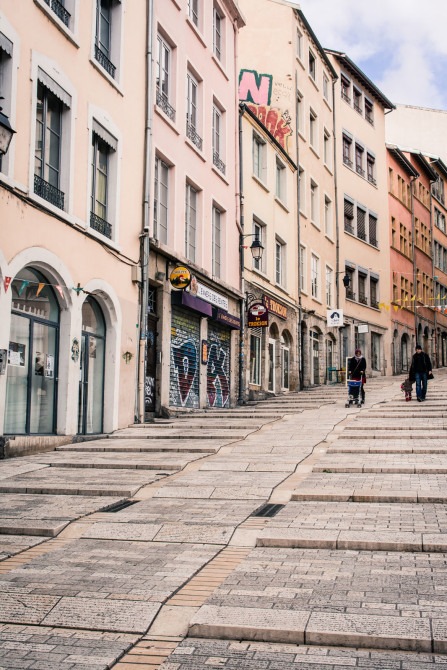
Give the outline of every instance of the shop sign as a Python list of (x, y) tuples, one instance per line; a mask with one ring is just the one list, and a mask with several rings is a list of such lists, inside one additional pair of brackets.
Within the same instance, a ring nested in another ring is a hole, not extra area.
[(340, 310), (327, 310), (327, 327), (340, 327), (344, 325), (343, 310), (339, 309)]
[(224, 296), (216, 292), (208, 287), (204, 285), (197, 281), (197, 286), (195, 295), (199, 298), (218, 307), (223, 310), (228, 311), (228, 299)]
[(264, 327), (268, 327), (268, 315), (266, 306), (260, 301), (256, 301), (249, 306), (247, 314), (248, 318), (248, 328)]
[(367, 333), (369, 332), (369, 328), (368, 324), (359, 324), (358, 327), (358, 333), (360, 334)]
[(191, 276), (190, 272), (187, 268), (183, 266), (179, 266), (172, 271), (170, 275), (170, 282), (173, 288), (181, 290), (185, 289), (190, 284), (191, 280)]
[(280, 318), (286, 320), (287, 318), (288, 308), (283, 304), (264, 294), (262, 297), (263, 302), (267, 309), (270, 313), (274, 314)]
[(231, 328), (239, 330), (240, 328), (240, 318), (218, 308), (217, 308), (213, 314), (213, 318), (217, 321)]

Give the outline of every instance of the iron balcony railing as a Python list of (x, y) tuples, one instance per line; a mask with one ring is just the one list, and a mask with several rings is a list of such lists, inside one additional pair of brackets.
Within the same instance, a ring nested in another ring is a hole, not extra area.
[(374, 120), (372, 115), (366, 113), (365, 118), (369, 124), (374, 125)]
[(344, 223), (344, 228), (345, 232), (347, 232), (351, 234), (354, 234), (354, 226), (346, 221)]
[(193, 125), (187, 122), (186, 127), (186, 135), (201, 152), (202, 149), (203, 141), (202, 139), (197, 132)]
[(357, 231), (357, 238), (362, 240), (365, 241), (366, 241), (366, 233), (361, 231)]
[(65, 8), (62, 3), (58, 0), (44, 0), (46, 3), (52, 10), (61, 21), (68, 27), (71, 15)]
[(351, 101), (349, 95), (342, 90), (341, 92), (341, 96), (346, 102), (350, 103)]
[(346, 297), (347, 299), (355, 301), (356, 299), (355, 292), (351, 291), (352, 290), (347, 289), (346, 293)]
[(353, 167), (353, 163), (351, 159), (347, 156), (343, 156), (343, 163), (349, 167), (351, 168)]
[(354, 103), (354, 109), (360, 114), (362, 114), (362, 109), (359, 103), (355, 102)]
[(37, 175), (34, 175), (34, 193), (60, 209), (64, 210), (64, 193)]
[(365, 176), (365, 172), (363, 168), (359, 165), (356, 166), (356, 171), (359, 175), (363, 177)]
[(359, 303), (366, 305), (368, 304), (367, 296), (365, 294), (361, 293), (359, 293)]
[(377, 247), (378, 247), (378, 240), (374, 238), (370, 238), (369, 242), (372, 246)]
[(222, 161), (217, 152), (213, 152), (213, 163), (219, 171), (223, 174), (225, 174), (226, 168), (226, 164)]
[(379, 304), (377, 300), (373, 298), (371, 298), (370, 301), (371, 307), (378, 309), (379, 308)]
[(175, 115), (176, 113), (174, 108), (170, 104), (167, 99), (165, 95), (158, 90), (157, 89), (156, 98), (156, 102), (157, 106), (161, 108), (164, 113), (175, 123)]
[(101, 49), (98, 45), (95, 45), (95, 58), (111, 77), (114, 78), (115, 74), (116, 68), (106, 55)]
[(112, 228), (111, 224), (97, 215), (93, 211), (90, 214), (90, 225), (93, 229), (110, 239), (112, 238)]
[(375, 186), (377, 186), (377, 182), (375, 178), (372, 175), (368, 174), (368, 181)]

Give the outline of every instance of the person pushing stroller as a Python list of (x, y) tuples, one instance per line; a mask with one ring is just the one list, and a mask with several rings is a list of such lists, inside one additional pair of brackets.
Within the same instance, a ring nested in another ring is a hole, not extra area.
[(366, 382), (366, 366), (367, 368), (366, 359), (362, 355), (361, 349), (355, 349), (355, 355), (348, 360), (348, 379), (361, 382), (360, 390), (361, 396), (361, 403), (364, 404), (365, 400), (365, 394), (364, 385)]

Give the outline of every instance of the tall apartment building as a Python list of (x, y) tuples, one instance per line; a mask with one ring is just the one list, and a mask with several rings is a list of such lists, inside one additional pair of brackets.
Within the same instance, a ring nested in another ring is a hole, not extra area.
[[(288, 263), (296, 263), (295, 256), (299, 253), (294, 286), (282, 287), (284, 300), (296, 305), (299, 313), (299, 328), (292, 334), (296, 359), (300, 364), (300, 385), (320, 384), (326, 381), (326, 369), (335, 363), (337, 341), (335, 329), (327, 327), (327, 309), (336, 307), (335, 285), (336, 269), (335, 196), (333, 166), (333, 133), (332, 84), (337, 79), (334, 69), (298, 5), (280, 0), (243, 0), (240, 5), (248, 23), (241, 36), (239, 53), (240, 71), (239, 98), (261, 121), (298, 166), (300, 186), (286, 203), (296, 230), (297, 247), (288, 252)], [(264, 333), (264, 338), (277, 342), (270, 345), (267, 369), (277, 365), (278, 360), (276, 352), (283, 346), (275, 325), (272, 331)], [(252, 179), (251, 166), (244, 165), (244, 180)], [(276, 280), (269, 290), (278, 289)], [(272, 220), (266, 225), (275, 226)], [(282, 234), (277, 231), (279, 241)]]
[(0, 83), (4, 109), (16, 133), (0, 168), (0, 349), (6, 350), (7, 364), (0, 376), (0, 434), (17, 435), (95, 433), (108, 432), (134, 421), (135, 363), (138, 358), (138, 288), (132, 281), (132, 272), (138, 267), (143, 196), (142, 181), (136, 174), (144, 168), (145, 92), (145, 71), (134, 64), (143, 61), (146, 48), (146, 24), (138, 3), (100, 0), (69, 0), (60, 3), (41, 0), (0, 1)]
[(447, 215), (446, 199), (447, 183), (447, 165), (438, 157), (426, 157), (437, 176), (436, 182), (432, 183), (432, 224), (433, 260), (434, 296), (435, 348), (433, 365), (441, 366), (447, 366), (447, 233), (446, 223)]
[[(395, 109), (393, 105), (345, 53), (326, 50), (339, 78), (334, 103), (335, 107), (337, 150), (337, 190), (340, 252), (339, 260), (337, 293), (340, 308), (344, 311), (344, 328), (340, 330), (342, 363), (359, 347), (367, 359), (369, 370), (376, 374), (386, 374), (391, 372), (389, 354), (389, 248), (388, 210), (385, 138), (385, 112)], [(346, 287), (340, 280), (343, 274), (350, 280)]]
[[(153, 138), (151, 152), (151, 214), (148, 225), (150, 240), (147, 342), (144, 409), (146, 414), (169, 412), (170, 408), (229, 407), (237, 402), (238, 357), (240, 321), (239, 236), (237, 203), (238, 181), (237, 73), (235, 68), (238, 32), (245, 22), (234, 0), (155, 0), (152, 42), (153, 63), (151, 97), (151, 125)], [(193, 277), (188, 290), (176, 291), (169, 281), (172, 270), (184, 265)]]

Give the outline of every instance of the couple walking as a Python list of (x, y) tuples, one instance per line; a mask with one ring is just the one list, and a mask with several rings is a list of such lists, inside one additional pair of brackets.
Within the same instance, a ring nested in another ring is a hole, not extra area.
[[(427, 389), (427, 380), (433, 378), (430, 358), (422, 349), (421, 344), (416, 344), (416, 352), (413, 356), (408, 379), (404, 384), (407, 383), (412, 386), (413, 382), (416, 381), (416, 389), (417, 401), (420, 402), (425, 401)], [(411, 389), (410, 387), (408, 399), (411, 399)], [(407, 395), (407, 390), (405, 389)]]

